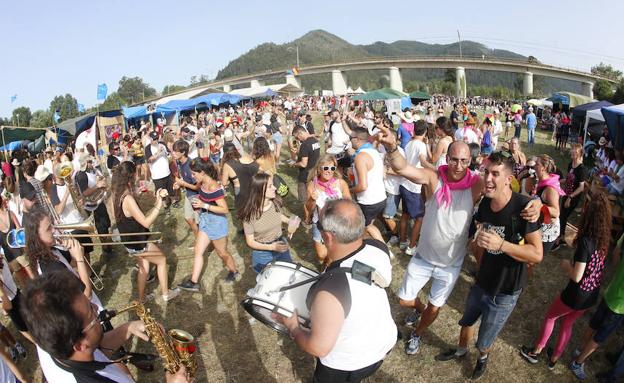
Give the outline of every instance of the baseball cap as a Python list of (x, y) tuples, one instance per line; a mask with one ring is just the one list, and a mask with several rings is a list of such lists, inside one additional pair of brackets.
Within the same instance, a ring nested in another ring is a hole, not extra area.
[(149, 137), (153, 140), (158, 140), (159, 136), (158, 138), (158, 133), (156, 131), (152, 131), (151, 133), (150, 131)]

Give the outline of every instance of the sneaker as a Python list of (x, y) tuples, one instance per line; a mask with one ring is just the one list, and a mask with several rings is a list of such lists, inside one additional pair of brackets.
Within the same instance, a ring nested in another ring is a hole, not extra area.
[(579, 364), (574, 360), (567, 366), (570, 370), (578, 380), (583, 380), (587, 379), (587, 375), (585, 372), (585, 365), (583, 364)]
[(393, 252), (389, 249), (388, 250), (389, 256), (391, 260), (395, 259), (395, 256)]
[(227, 282), (232, 283), (239, 280), (240, 278), (240, 274), (238, 271), (234, 272), (230, 271), (226, 277), (225, 280)]
[(416, 246), (412, 247), (410, 247), (408, 246), (405, 250), (405, 254), (409, 255), (410, 256), (414, 256), (416, 253)]
[(405, 349), (406, 354), (410, 355), (414, 355), (415, 354), (419, 351), (420, 345), (420, 337), (413, 334), (410, 337), (410, 338), (406, 344)]
[(178, 288), (184, 290), (194, 292), (199, 292), (200, 290), (200, 284), (198, 283), (194, 283), (189, 279), (178, 285)]
[(539, 361), (539, 353), (534, 353), (534, 348), (525, 346), (521, 346), (520, 353), (525, 360), (531, 364), (537, 364)]
[(404, 241), (406, 242), (401, 242), (399, 245), (400, 250), (404, 250), (408, 247), (409, 243), (408, 241)]
[(166, 302), (168, 302), (172, 300), (177, 297), (180, 293), (180, 291), (177, 287), (176, 289), (170, 289), (168, 292), (168, 294), (162, 296), (163, 300)]
[(568, 366), (569, 370), (570, 369), (577, 379), (582, 380), (586, 380), (587, 376), (584, 370), (584, 364), (578, 364), (574, 359)]
[(17, 362), (19, 354), (18, 350), (14, 347), (10, 347), (9, 349), (9, 353), (11, 358), (13, 362)]
[(435, 360), (438, 361), (447, 361), (464, 358), (468, 353), (466, 349), (462, 354), (458, 353), (458, 350), (453, 348), (446, 351), (435, 356)]
[(22, 358), (26, 359), (27, 355), (27, 351), (24, 347), (20, 342), (16, 342), (15, 347), (15, 348), (19, 354)]
[(387, 245), (389, 246), (393, 246), (399, 243), (399, 238), (397, 236), (393, 235), (392, 235), (390, 239), (388, 240)]
[(421, 315), (419, 311), (415, 309), (413, 309), (405, 318), (405, 325), (407, 326), (411, 326), (415, 325), (418, 321)]
[(484, 358), (478, 357), (477, 360), (476, 364), (471, 377), (474, 381), (482, 377), (486, 371), (487, 367), (488, 357)]
[(547, 367), (549, 371), (553, 371), (557, 363), (557, 361), (552, 361), (553, 350), (550, 346), (547, 350), (548, 361), (547, 366)]

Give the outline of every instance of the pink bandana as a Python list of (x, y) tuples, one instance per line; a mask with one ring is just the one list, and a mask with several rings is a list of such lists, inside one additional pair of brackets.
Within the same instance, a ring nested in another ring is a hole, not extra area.
[(558, 193), (561, 196), (567, 195), (566, 194), (562, 189), (560, 185), (559, 176), (560, 175), (554, 174), (550, 174), (550, 177), (544, 180), (540, 181), (539, 182), (537, 186), (538, 189), (549, 186), (554, 188)]
[(325, 182), (321, 181), (318, 177), (315, 177), (313, 181), (315, 185), (319, 186), (319, 187), (329, 198), (330, 199), (338, 198), (338, 194), (333, 187), (337, 180), (336, 178), (333, 178)]
[(461, 180), (454, 182), (449, 182), (447, 179), (446, 172), (448, 168), (448, 165), (441, 165), (438, 169), (438, 173), (442, 182), (442, 186), (438, 190), (435, 195), (439, 207), (446, 203), (447, 207), (452, 201), (452, 197), (451, 190), (464, 190), (470, 188), (479, 181), (480, 176), (474, 175), (468, 168), (466, 175)]

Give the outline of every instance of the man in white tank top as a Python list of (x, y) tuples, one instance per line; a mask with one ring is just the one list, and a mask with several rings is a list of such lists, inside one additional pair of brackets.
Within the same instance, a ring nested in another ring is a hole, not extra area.
[[(412, 181), (420, 184), (428, 190), (421, 235), (415, 254), (411, 259), (402, 285), (398, 292), (401, 306), (415, 309), (406, 319), (406, 324), (413, 325), (421, 318), (405, 347), (406, 354), (412, 355), (418, 352), (420, 345), (420, 337), (424, 332), (437, 318), (440, 308), (445, 304), (453, 289), (459, 275), (468, 244), (468, 232), (472, 218), (474, 206), (481, 196), (484, 184), (482, 178), (470, 172), (469, 168), (471, 157), (468, 145), (460, 140), (450, 144), (447, 153), (447, 165), (434, 170), (410, 166), (403, 157), (397, 154), (396, 141), (391, 134), (382, 133), (381, 141), (388, 151), (387, 156), (394, 171)], [(429, 279), (433, 279), (427, 305), (421, 303), (417, 296)], [(527, 208), (531, 207), (531, 214), (535, 214), (539, 217), (539, 206), (535, 206), (535, 212), (530, 203)]]
[[(363, 240), (364, 228), (364, 216), (356, 204), (347, 198), (327, 202), (320, 215), (321, 234), (328, 250), (328, 257), (331, 262), (320, 278), (309, 289), (307, 299), (311, 317), (311, 331), (306, 331), (301, 328), (296, 314), (288, 318), (278, 315), (273, 316), (288, 328), (292, 339), (301, 349), (318, 358), (312, 382), (359, 382), (379, 369), (385, 357), (397, 341), (397, 328), (393, 320), (386, 291), (382, 286), (388, 286), (393, 276), (388, 247), (378, 240)], [(372, 268), (375, 279), (364, 281), (353, 274), (353, 267), (359, 263)]]
[(355, 185), (351, 191), (354, 195), (364, 214), (366, 230), (370, 236), (377, 240), (384, 242), (381, 232), (374, 225), (374, 219), (383, 212), (385, 207), (386, 197), (384, 182), (384, 167), (382, 157), (378, 150), (368, 141), (370, 136), (366, 128), (353, 128), (350, 138), (352, 146), (356, 150), (354, 157), (353, 172), (355, 179)]

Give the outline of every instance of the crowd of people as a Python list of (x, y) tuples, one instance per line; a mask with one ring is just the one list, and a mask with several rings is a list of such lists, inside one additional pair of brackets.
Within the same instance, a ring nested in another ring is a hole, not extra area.
[[(126, 134), (114, 134), (105, 149), (81, 139), (49, 149), (37, 156), (19, 150), (4, 159), (0, 208), (0, 240), (3, 253), (0, 295), (3, 309), (26, 340), (17, 342), (5, 328), (0, 329), (0, 341), (9, 348), (0, 347), (0, 377), (30, 381), (15, 364), (26, 352), (23, 341), (34, 343), (44, 377), (50, 382), (129, 382), (134, 380), (125, 364), (116, 363), (115, 353), (132, 335), (148, 341), (144, 322), (134, 321), (113, 328), (101, 314), (107, 311), (97, 295), (97, 274), (89, 266), (97, 231), (102, 237), (101, 261), (112, 256), (115, 236), (124, 239), (123, 250), (136, 261), (136, 300), (149, 301), (148, 281), (158, 279), (161, 302), (168, 303), (184, 292), (201, 293), (205, 255), (214, 250), (226, 269), (224, 283), (242, 283), (243, 265), (238, 265), (229, 249), (232, 239), (246, 243), (251, 271), (258, 274), (274, 261), (294, 262), (289, 240), (298, 231), (309, 237), (322, 277), (310, 287), (306, 303), (311, 315), (311, 328), (303, 328), (297, 316), (274, 315), (301, 349), (317, 358), (314, 382), (357, 382), (375, 373), (400, 337), (389, 304), (394, 298), (407, 313), (403, 325), (413, 328), (405, 340), (404, 353), (415, 356), (421, 348), (423, 336), (447, 302), (470, 255), (476, 260), (477, 270), (461, 316), (458, 343), (434, 358), (442, 363), (467, 357), (471, 341), (476, 337), (477, 356), (471, 377), (476, 380), (485, 374), (493, 345), (540, 262), (563, 246), (573, 246), (574, 258), (561, 262), (561, 272), (570, 280), (544, 313), (543, 325), (534, 343), (518, 351), (532, 365), (546, 358), (549, 370), (562, 358), (577, 319), (598, 305), (568, 367), (578, 379), (586, 379), (585, 360), (624, 323), (624, 267), (619, 261), (623, 244), (612, 241), (611, 201), (624, 190), (624, 157), (612, 149), (608, 135), (600, 138), (593, 167), (583, 163), (584, 147), (576, 142), (569, 145), (570, 164), (557, 164), (547, 153), (528, 157), (519, 147), (524, 128), (529, 150), (533, 152), (538, 119), (530, 105), (512, 111), (512, 103), (488, 99), (457, 100), (437, 95), (430, 100), (393, 115), (377, 105), (355, 103), (344, 97), (279, 98), (246, 106), (226, 106), (183, 115), (179, 126), (167, 125), (166, 119), (132, 121)], [(180, 207), (189, 230), (193, 235), (193, 265), (182, 282), (173, 287), (168, 278), (168, 258), (150, 231), (159, 217)], [(567, 115), (552, 114), (540, 119), (553, 122), (557, 150), (568, 151)], [(398, 292), (389, 291), (395, 253), (411, 257)], [(580, 206), (581, 212), (573, 241), (565, 242), (569, 217)], [(612, 370), (600, 376), (606, 382), (614, 381), (624, 373), (623, 355)], [(554, 350), (541, 357), (558, 319), (561, 325)], [(297, 217), (283, 202), (289, 192), (298, 199), (302, 213)], [(167, 382), (189, 382), (184, 367), (175, 374), (166, 373)], [(364, 265), (375, 278), (364, 281), (349, 271)], [(296, 188), (285, 181), (284, 168), (296, 168)], [(605, 274), (614, 273), (602, 299), (600, 292)], [(322, 126), (313, 126), (314, 114), (322, 115)], [(18, 233), (25, 233), (24, 246), (17, 246)], [(421, 292), (430, 281), (427, 299), (423, 302)], [(144, 212), (145, 200), (153, 207)]]

